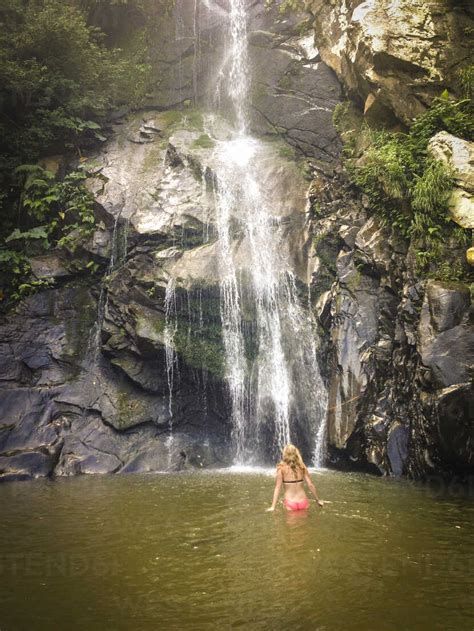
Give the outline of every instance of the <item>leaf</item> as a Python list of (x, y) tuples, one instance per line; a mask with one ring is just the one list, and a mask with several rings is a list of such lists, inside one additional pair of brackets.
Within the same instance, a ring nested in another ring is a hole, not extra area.
[(86, 120), (88, 121), (82, 121), (83, 125), (89, 129), (94, 130), (101, 129), (101, 126), (95, 122), (90, 120)]
[(446, 89), (441, 93), (440, 98), (444, 100), (449, 100), (450, 96), (449, 95), (449, 91)]
[(43, 169), (38, 165), (27, 164), (23, 164), (15, 168), (14, 172), (17, 174), (20, 173), (35, 173)]
[(25, 184), (25, 190), (29, 190), (30, 189), (34, 186), (43, 188), (48, 186), (49, 185), (47, 181), (46, 180), (37, 178), (35, 179), (28, 178), (27, 182)]
[(47, 239), (48, 237), (47, 226), (39, 226), (25, 232), (21, 232), (19, 229), (15, 229), (5, 240), (6, 243), (16, 240), (42, 239)]

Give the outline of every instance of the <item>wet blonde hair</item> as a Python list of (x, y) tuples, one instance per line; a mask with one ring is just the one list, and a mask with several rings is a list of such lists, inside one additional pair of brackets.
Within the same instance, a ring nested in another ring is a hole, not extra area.
[(279, 465), (281, 468), (284, 464), (290, 467), (295, 475), (296, 477), (298, 474), (298, 468), (303, 475), (306, 471), (306, 465), (305, 465), (300, 452), (298, 448), (291, 444), (289, 444), (284, 447), (282, 454), (282, 460)]

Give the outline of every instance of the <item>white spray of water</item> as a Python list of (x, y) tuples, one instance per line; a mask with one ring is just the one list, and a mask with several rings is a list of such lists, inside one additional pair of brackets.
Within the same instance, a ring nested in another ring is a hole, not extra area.
[(175, 337), (177, 330), (176, 288), (175, 280), (171, 277), (167, 284), (165, 294), (165, 320), (164, 339), (165, 349), (166, 371), (168, 387), (168, 406), (169, 420), (168, 425), (169, 433), (167, 441), (169, 464), (171, 464), (173, 437), (173, 399), (175, 375), (177, 364), (177, 357), (175, 349)]
[[(318, 369), (311, 318), (299, 299), (294, 276), (289, 267), (286, 245), (283, 241), (280, 220), (272, 215), (272, 191), (263, 191), (260, 154), (261, 143), (250, 136), (248, 130), (249, 74), (247, 34), (247, 17), (244, 0), (230, 0), (230, 49), (226, 57), (231, 61), (225, 86), (234, 112), (235, 135), (231, 140), (217, 143), (215, 176), (216, 218), (220, 258), (221, 313), (228, 381), (232, 405), (232, 416), (237, 463), (248, 462), (255, 451), (262, 425), (273, 424), (275, 446), (281, 447), (292, 440), (292, 424), (301, 411), (306, 422), (310, 422), (315, 446), (314, 453), (316, 465), (321, 463), (326, 393)], [(247, 348), (244, 326), (245, 318), (254, 320), (253, 352)], [(236, 238), (247, 244), (245, 273), (236, 253)]]

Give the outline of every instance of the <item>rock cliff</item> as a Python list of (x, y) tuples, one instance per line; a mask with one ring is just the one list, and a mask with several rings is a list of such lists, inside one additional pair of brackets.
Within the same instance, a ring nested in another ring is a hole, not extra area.
[[(110, 139), (84, 163), (90, 175), (87, 184), (95, 199), (96, 229), (92, 237), (75, 248), (65, 247), (31, 260), (36, 279), (54, 281), (54, 287), (27, 298), (1, 320), (1, 376), (0, 479), (7, 480), (50, 475), (164, 470), (230, 464), (231, 433), (229, 396), (225, 381), (215, 217), (214, 146), (230, 134), (223, 117), (205, 113), (211, 109), (226, 113), (226, 103), (214, 103), (216, 73), (208, 71), (222, 61), (226, 12), (219, 3), (177, 2), (174, 15), (162, 18), (154, 64), (158, 83), (145, 111), (116, 117), (110, 128)], [(255, 2), (250, 9), (250, 58), (255, 71), (252, 106), (252, 127), (265, 138), (258, 155), (262, 185), (273, 190), (275, 201), (271, 214), (281, 225), (287, 247), (286, 259), (303, 287), (308, 281), (307, 191), (309, 187), (304, 156), (333, 162), (341, 146), (330, 117), (341, 93), (338, 81), (310, 45), (311, 34), (301, 34), (301, 18), (286, 20)], [(106, 273), (98, 284), (76, 274), (77, 259), (93, 263)], [(246, 240), (238, 237), (230, 246), (244, 276), (249, 262)], [(252, 331), (251, 312), (246, 327)]]
[[(95, 196), (96, 233), (74, 253), (65, 248), (31, 260), (36, 278), (54, 280), (54, 287), (27, 298), (0, 320), (0, 480), (56, 475), (164, 470), (229, 464), (231, 431), (227, 389), (224, 379), (213, 179), (213, 143), (226, 136), (226, 104), (209, 69), (222, 61), (224, 2), (177, 2), (173, 16), (162, 18), (154, 55), (157, 83), (145, 111), (115, 117), (108, 142), (88, 158), (89, 188)], [(319, 325), (319, 360), (329, 392), (327, 427), (328, 461), (336, 466), (368, 469), (378, 473), (423, 477), (440, 472), (467, 474), (474, 465), (472, 414), (470, 296), (467, 286), (418, 278), (405, 242), (377, 219), (349, 181), (339, 161), (341, 144), (332, 124), (332, 113), (345, 88), (372, 120), (407, 125), (446, 86), (456, 89), (456, 72), (467, 56), (464, 33), (471, 25), (469, 11), (447, 3), (330, 1), (310, 3), (316, 38), (304, 16), (288, 16), (264, 9), (262, 2), (250, 2), (249, 53), (253, 70), (251, 116), (253, 131), (263, 139), (266, 148), (261, 157), (268, 184), (281, 192), (274, 213), (282, 222), (288, 246), (288, 259), (302, 288), (310, 283), (311, 303)], [(94, 261), (105, 274), (98, 283), (77, 274), (74, 264), (76, 257)], [(245, 272), (246, 245), (237, 240), (231, 245)], [(472, 192), (469, 178), (458, 177), (464, 201)], [(451, 140), (439, 137), (432, 151), (444, 151)], [(211, 101), (221, 114), (210, 118), (206, 107)]]
[(317, 242), (313, 289), (315, 308), (323, 333), (329, 392), (328, 428), (329, 460), (337, 466), (358, 467), (386, 474), (422, 477), (443, 473), (467, 475), (473, 466), (472, 377), (473, 335), (469, 287), (461, 283), (421, 280), (413, 272), (414, 263), (409, 254), (405, 243), (354, 199), (351, 187), (343, 173), (339, 172), (329, 177), (322, 175), (314, 183), (314, 192), (318, 213), (313, 222)]
[[(413, 253), (408, 251), (406, 243), (376, 217), (367, 199), (356, 199), (343, 168), (330, 174), (321, 172), (313, 184), (314, 229), (316, 236), (316, 264), (313, 283), (316, 309), (325, 337), (328, 356), (329, 407), (328, 418), (330, 459), (339, 466), (359, 466), (383, 473), (424, 477), (440, 473), (465, 475), (472, 471), (474, 438), (472, 374), (473, 336), (470, 293), (468, 285), (430, 280), (416, 274)], [(359, 105), (361, 114), (369, 123), (397, 128), (412, 121), (446, 88), (455, 94), (459, 88), (458, 71), (470, 63), (472, 51), (467, 34), (472, 28), (472, 10), (466, 5), (441, 2), (345, 2), (310, 2), (315, 27), (315, 42), (323, 60), (336, 72), (347, 92)], [(455, 186), (451, 201), (452, 219), (465, 228), (472, 228), (473, 206), (470, 181), (472, 172), (472, 144), (443, 132), (431, 139), (430, 152), (454, 169)]]
[(350, 95), (361, 103), (368, 117), (387, 124), (399, 121), (408, 124), (423, 111), (442, 90), (447, 88), (456, 93), (459, 89), (459, 70), (472, 63), (472, 47), (470, 43), (474, 14), (468, 2), (401, 0), (315, 0), (308, 4), (313, 15), (317, 46), (323, 59), (338, 75)]

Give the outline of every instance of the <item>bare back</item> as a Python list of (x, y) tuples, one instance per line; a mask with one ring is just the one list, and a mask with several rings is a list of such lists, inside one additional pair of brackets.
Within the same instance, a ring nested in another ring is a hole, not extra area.
[(283, 464), (279, 466), (279, 473), (281, 473), (284, 491), (284, 498), (288, 500), (297, 502), (303, 500), (307, 497), (304, 488), (304, 481), (307, 475), (307, 471), (299, 468), (296, 469), (296, 475), (292, 468), (289, 465)]

